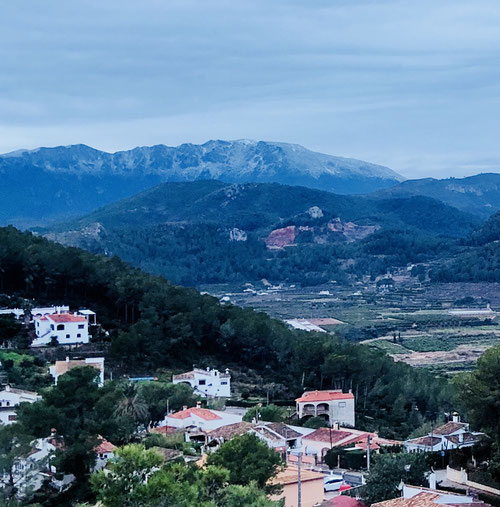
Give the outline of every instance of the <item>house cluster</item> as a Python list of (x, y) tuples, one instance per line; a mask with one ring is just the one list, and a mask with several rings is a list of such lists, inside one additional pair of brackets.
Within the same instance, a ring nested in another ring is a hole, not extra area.
[(419, 452), (444, 451), (467, 447), (471, 447), (477, 443), (484, 437), (483, 433), (470, 431), (468, 423), (461, 422), (459, 416), (455, 413), (452, 420), (443, 425), (433, 429), (430, 434), (425, 436), (408, 440), (404, 442), (404, 447), (407, 452)]
[[(21, 498), (26, 491), (35, 491), (41, 488), (44, 483), (50, 482), (51, 486), (59, 491), (66, 489), (76, 478), (71, 474), (58, 475), (54, 464), (57, 450), (64, 451), (65, 444), (63, 436), (58, 435), (55, 429), (51, 429), (50, 436), (33, 440), (24, 455), (17, 457), (11, 469), (12, 476), (6, 472), (0, 476), (0, 486), (7, 487), (13, 485)], [(96, 459), (93, 470), (99, 470), (105, 467), (106, 463), (113, 458), (116, 447), (99, 435), (95, 449)]]

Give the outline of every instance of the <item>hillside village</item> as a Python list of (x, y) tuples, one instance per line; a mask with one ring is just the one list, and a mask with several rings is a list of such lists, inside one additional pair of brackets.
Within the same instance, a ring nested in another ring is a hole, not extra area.
[[(229, 369), (219, 370), (208, 367), (174, 374), (169, 380), (175, 386), (186, 386), (194, 403), (175, 409), (169, 407), (154, 420), (138, 425), (134, 431), (139, 442), (160, 437), (160, 445), (153, 447), (166, 462), (195, 463), (202, 468), (208, 456), (217, 452), (226, 443), (251, 434), (280, 456), (284, 467), (272, 479), (270, 483), (281, 488), (271, 499), (282, 499), (286, 507), (295, 505), (300, 482), (302, 505), (339, 505), (336, 499), (344, 495), (360, 503), (372, 461), (380, 454), (399, 452), (423, 454), (435, 453), (448, 463), (453, 452), (473, 448), (486, 438), (484, 433), (475, 431), (455, 413), (442, 425), (431, 429), (429, 434), (403, 441), (380, 437), (377, 432), (356, 428), (356, 400), (352, 390), (344, 391), (340, 389), (306, 391), (295, 400), (295, 407), (277, 420), (269, 409), (276, 406), (259, 404), (250, 409), (237, 405), (231, 383), (234, 379)], [(10, 472), (4, 471), (1, 481), (5, 488), (15, 487), (15, 496), (21, 499), (44, 487), (61, 493), (71, 487), (76, 478), (73, 474), (59, 473), (55, 455), (65, 453), (65, 435), (59, 433), (57, 428), (46, 428), (46, 436), (27, 443), (25, 450), (12, 461)], [(31, 346), (35, 349), (58, 347), (70, 351), (72, 347), (88, 344), (92, 330), (99, 326), (96, 313), (87, 309), (73, 311), (67, 306), (34, 307), (30, 310), (2, 309), (0, 314), (11, 316), (33, 333)], [(55, 387), (71, 372), (84, 368), (93, 371), (92, 380), (101, 390), (111, 379), (104, 357), (66, 357), (49, 365), (48, 372)], [(469, 482), (466, 473), (449, 467), (439, 470), (431, 466), (428, 471), (428, 488), (404, 485), (402, 498), (412, 507), (415, 497), (433, 502), (447, 494), (437, 489), (436, 475), (444, 482), (464, 489)], [(40, 402), (42, 395), (7, 384), (0, 393), (0, 418), (2, 425), (15, 425), (19, 407)], [(93, 450), (94, 461), (90, 471), (107, 470), (108, 463), (113, 462), (118, 446), (99, 435)], [(129, 385), (163, 383), (156, 378), (128, 378)], [(469, 497), (457, 495), (451, 500), (437, 502), (453, 504), (470, 502)], [(390, 501), (383, 506), (391, 507)]]

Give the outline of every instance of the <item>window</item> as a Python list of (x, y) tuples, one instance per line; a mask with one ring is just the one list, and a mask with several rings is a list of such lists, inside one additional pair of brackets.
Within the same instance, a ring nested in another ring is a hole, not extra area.
[(9, 421), (15, 421), (16, 419), (16, 415), (9, 415), (8, 418)]
[(58, 332), (60, 330), (64, 330), (65, 328), (64, 324), (59, 324), (58, 326), (57, 324), (57, 328)]
[(229, 383), (226, 381), (221, 381), (221, 385), (226, 385)]
[(81, 336), (81, 335), (79, 332), (77, 335), (77, 338), (80, 338)]
[(79, 324), (78, 327), (78, 329), (84, 329), (85, 325), (83, 324)]
[(345, 408), (346, 406), (346, 402), (339, 402), (339, 408)]
[(6, 401), (6, 406), (10, 406), (10, 401)]
[(202, 379), (204, 380), (199, 380), (198, 383), (200, 385), (206, 385), (206, 380)]
[(51, 324), (50, 327), (51, 330), (54, 330), (55, 329), (53, 324)]
[(70, 334), (66, 334), (66, 338), (70, 338)]

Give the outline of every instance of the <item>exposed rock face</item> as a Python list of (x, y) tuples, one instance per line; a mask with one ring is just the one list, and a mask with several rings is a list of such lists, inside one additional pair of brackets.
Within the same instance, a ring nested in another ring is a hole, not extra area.
[(343, 223), (338, 217), (321, 226), (296, 226), (294, 225), (283, 228), (273, 230), (265, 240), (268, 249), (278, 249), (294, 245), (296, 241), (300, 243), (315, 243), (324, 244), (339, 241), (356, 241), (362, 239), (380, 228), (378, 225), (370, 226), (363, 226), (350, 222)]
[(234, 228), (229, 231), (229, 237), (230, 241), (247, 241), (247, 234), (246, 232), (242, 230), (237, 228)]
[(288, 226), (288, 227), (277, 229), (271, 232), (265, 240), (267, 248), (272, 249), (279, 249), (288, 246), (293, 245), (295, 240), (296, 234), (296, 226)]
[(322, 218), (324, 215), (323, 211), (318, 207), (316, 206), (312, 206), (314, 207), (309, 208), (306, 213), (312, 218)]

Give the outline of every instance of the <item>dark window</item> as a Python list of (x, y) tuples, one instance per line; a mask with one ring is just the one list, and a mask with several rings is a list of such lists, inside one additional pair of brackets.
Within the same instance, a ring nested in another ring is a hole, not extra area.
[(9, 421), (15, 421), (16, 419), (16, 415), (9, 415), (8, 418)]
[(78, 329), (84, 329), (85, 325), (83, 324), (79, 324), (78, 327)]
[(66, 338), (70, 338), (70, 334), (66, 334)]
[(199, 385), (204, 385), (206, 384), (206, 380), (199, 380)]
[(221, 381), (221, 385), (227, 385), (227, 381)]
[(64, 330), (65, 328), (64, 324), (59, 324), (58, 326), (57, 324), (57, 328), (58, 332), (60, 330)]
[(80, 332), (79, 334), (78, 332), (77, 337), (80, 338), (81, 336)]
[(50, 326), (51, 330), (54, 330), (54, 326), (52, 323)]

